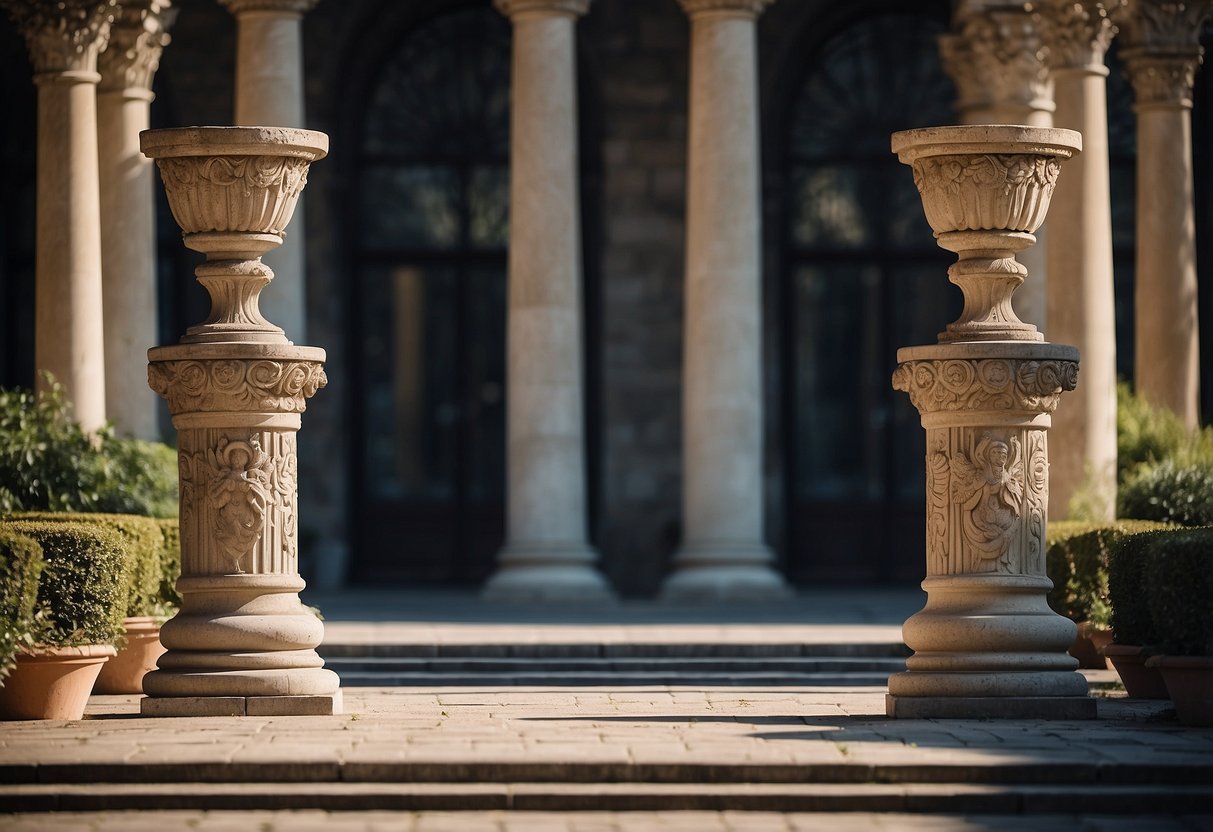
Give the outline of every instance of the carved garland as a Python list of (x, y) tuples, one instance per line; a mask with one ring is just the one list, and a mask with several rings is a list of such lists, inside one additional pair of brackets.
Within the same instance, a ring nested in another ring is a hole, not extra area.
[(922, 413), (948, 411), (993, 409), (1004, 410), (1016, 409), (1051, 413), (1056, 409), (1061, 392), (1073, 390), (1077, 385), (1078, 363), (1069, 361), (1026, 361), (1007, 359), (968, 359), (911, 361), (898, 365), (892, 380), (894, 389), (907, 392), (916, 408)]
[(202, 360), (161, 361), (149, 364), (149, 386), (167, 401), (172, 414), (203, 411), (266, 411), (292, 413), (302, 413), (306, 408), (306, 399), (328, 383), (322, 364), (308, 361), (236, 360)]
[(915, 184), (921, 193), (943, 187), (950, 193), (957, 194), (963, 189), (976, 188), (988, 190), (989, 186), (1001, 184), (1004, 196), (1015, 190), (1034, 187), (1043, 189), (1047, 195), (1053, 192), (1060, 170), (1060, 162), (1056, 157), (1019, 154), (1000, 155), (981, 154), (922, 158), (914, 161), (912, 167)]

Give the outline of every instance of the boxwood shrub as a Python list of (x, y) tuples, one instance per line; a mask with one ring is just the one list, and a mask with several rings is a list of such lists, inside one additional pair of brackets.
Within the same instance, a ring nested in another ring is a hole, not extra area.
[(51, 646), (74, 646), (90, 644), (113, 644), (122, 634), (128, 591), (126, 576), (127, 549), (122, 537), (113, 529), (94, 523), (54, 522), (24, 520), (0, 522), (0, 529), (31, 538), (42, 547), (45, 566), (39, 581), (37, 603), (47, 610), (47, 626), (39, 635), (39, 643)]
[(1149, 610), (1154, 623), (1160, 652), (1172, 655), (1213, 656), (1213, 527), (1175, 531), (1153, 537), (1147, 543), (1150, 571), (1146, 582)]
[(1159, 463), (1142, 465), (1133, 472), (1120, 487), (1118, 495), (1118, 512), (1121, 516), (1170, 522), (1188, 526), (1213, 525), (1213, 464), (1203, 463), (1184, 464), (1173, 460), (1165, 460)]
[(179, 521), (175, 518), (166, 518), (157, 520), (163, 539), (163, 544), (161, 562), (160, 597), (167, 615), (181, 606), (181, 598), (176, 589), (176, 582), (181, 573), (181, 545)]
[(1167, 531), (1149, 531), (1129, 536), (1120, 541), (1110, 553), (1108, 572), (1108, 586), (1111, 609), (1111, 622), (1114, 641), (1119, 644), (1140, 646), (1151, 648), (1157, 643), (1158, 637), (1149, 605), (1147, 583), (1151, 570), (1151, 544), (1153, 540), (1171, 533)]
[(21, 648), (31, 647), (37, 642), (44, 620), (37, 607), (39, 577), (44, 566), (42, 549), (35, 540), (6, 529), (0, 529), (0, 683), (14, 666), (14, 657)]

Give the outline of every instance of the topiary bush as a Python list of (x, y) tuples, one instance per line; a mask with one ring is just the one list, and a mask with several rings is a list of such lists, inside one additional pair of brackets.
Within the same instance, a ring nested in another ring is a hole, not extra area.
[(116, 531), (94, 523), (50, 522), (25, 520), (0, 522), (0, 529), (34, 539), (42, 549), (45, 566), (39, 581), (37, 603), (47, 610), (47, 626), (38, 635), (39, 643), (51, 646), (75, 646), (93, 644), (113, 644), (122, 634), (128, 591), (126, 576), (127, 548), (122, 538)]
[(1169, 655), (1213, 656), (1213, 527), (1175, 531), (1154, 537), (1147, 542), (1149, 553), (1149, 571), (1147, 585), (1149, 613), (1153, 621), (1160, 651)]
[(1213, 466), (1201, 463), (1182, 465), (1172, 460), (1165, 460), (1158, 463), (1139, 466), (1119, 489), (1118, 512), (1119, 516), (1170, 522), (1188, 526), (1213, 525)]
[(173, 517), (157, 520), (163, 539), (163, 546), (161, 556), (160, 597), (166, 608), (166, 613), (170, 613), (180, 607), (182, 600), (176, 589), (176, 582), (181, 573), (181, 545), (179, 521)]
[(0, 683), (14, 667), (17, 651), (31, 647), (38, 641), (45, 620), (37, 608), (38, 582), (44, 566), (42, 549), (34, 539), (0, 528)]
[(1117, 542), (1110, 552), (1108, 572), (1108, 589), (1111, 608), (1111, 624), (1115, 643), (1151, 648), (1159, 641), (1149, 606), (1147, 582), (1151, 572), (1151, 546), (1152, 540), (1174, 532), (1162, 530), (1130, 535)]

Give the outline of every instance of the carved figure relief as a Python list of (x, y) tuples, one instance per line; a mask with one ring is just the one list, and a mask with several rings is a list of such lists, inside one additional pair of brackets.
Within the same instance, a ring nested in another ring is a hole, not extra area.
[(273, 469), (269, 456), (262, 450), (259, 440), (254, 436), (247, 441), (231, 441), (221, 438), (217, 447), (206, 451), (206, 458), (209, 469), (206, 493), (214, 538), (233, 565), (233, 572), (243, 573), (242, 560), (260, 539), (265, 525), (267, 510), (273, 501), (274, 491), (271, 473)]
[(1011, 571), (1009, 558), (1015, 521), (1020, 516), (1024, 493), (1024, 467), (1019, 439), (1013, 437), (1005, 441), (988, 433), (979, 440), (970, 457), (963, 452), (956, 453), (950, 460), (952, 502), (962, 505), (961, 526), (963, 539), (976, 558), (970, 566), (976, 571)]

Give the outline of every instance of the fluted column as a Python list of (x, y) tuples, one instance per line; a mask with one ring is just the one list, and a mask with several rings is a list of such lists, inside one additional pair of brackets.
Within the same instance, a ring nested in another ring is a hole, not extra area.
[(1048, 63), (1055, 81), (1054, 125), (1081, 132), (1084, 151), (1071, 161), (1055, 190), (1049, 222), (1056, 244), (1047, 247), (1047, 271), (1056, 277), (1047, 286), (1049, 334), (1059, 342), (1077, 346), (1083, 362), (1081, 384), (1053, 418), (1050, 475), (1050, 514), (1059, 520), (1067, 516), (1071, 499), (1081, 486), (1087, 491), (1093, 519), (1113, 519), (1115, 507), (1117, 443), (1116, 422), (1116, 346), (1109, 167), (1105, 53), (1116, 31), (1102, 0), (1046, 0), (1036, 4), (1037, 16), (1048, 51)]
[(605, 600), (612, 594), (595, 565), (597, 555), (587, 542), (586, 496), (583, 425), (581, 262), (578, 184), (575, 22), (588, 8), (590, 0), (497, 0), (497, 8), (513, 22), (510, 187), (510, 224), (507, 327), (507, 540), (498, 557), (498, 569), (486, 585), (485, 597), (502, 600)]
[(35, 293), (35, 362), (37, 371), (49, 371), (65, 387), (76, 418), (87, 431), (99, 428), (105, 420), (105, 376), (102, 307), (102, 275), (99, 206), (96, 91), (100, 76), (96, 71), (98, 54), (107, 44), (116, 0), (65, 0), (55, 3), (32, 0), (2, 0), (28, 45), (38, 89), (38, 125)]
[[(306, 127), (302, 43), (302, 17), (318, 0), (220, 0), (237, 19), (237, 49), (234, 124), (239, 125)], [(266, 257), (266, 262), (273, 270), (276, 278), (263, 292), (261, 302), (268, 316), (277, 322), (296, 343), (305, 342), (307, 325), (305, 209), (302, 200), (296, 210), (299, 216), (282, 246)]]
[(662, 591), (666, 598), (764, 598), (787, 594), (787, 586), (773, 567), (773, 554), (763, 541), (763, 438), (761, 353), (762, 345), (758, 114), (755, 22), (769, 0), (679, 0), (691, 21), (691, 61), (685, 295), (683, 398), (683, 541)]
[(103, 306), (105, 321), (106, 411), (119, 433), (147, 440), (159, 440), (156, 397), (146, 382), (147, 350), (157, 342), (157, 303), (155, 243), (154, 175), (152, 162), (140, 152), (138, 134), (149, 126), (152, 80), (168, 37), (164, 29), (169, 0), (127, 0), (112, 26), (109, 47), (98, 57), (101, 76), (97, 102), (102, 244)]
[(1199, 39), (1202, 24), (1213, 8), (1209, 0), (1181, 3), (1158, 0), (1130, 0), (1116, 18), (1122, 32), (1121, 54), (1134, 90), (1137, 119), (1137, 212), (1135, 296), (1136, 355), (1135, 382), (1137, 390), (1154, 403), (1172, 409), (1191, 430), (1199, 425), (1199, 344), (1191, 124), (1192, 92), (1195, 73), (1203, 57)]
[[(944, 69), (955, 83), (958, 94), (956, 107), (961, 124), (1013, 124), (1048, 127), (1053, 125), (1053, 84), (1044, 61), (1044, 46), (1038, 24), (1024, 2), (1009, 2), (1005, 0), (962, 0), (957, 6), (951, 33), (940, 36), (940, 51)], [(1047, 322), (1047, 228), (1037, 231), (1038, 245), (1022, 253), (1020, 260), (1032, 277), (1015, 294), (1014, 305), (1021, 319), (1043, 330)]]

